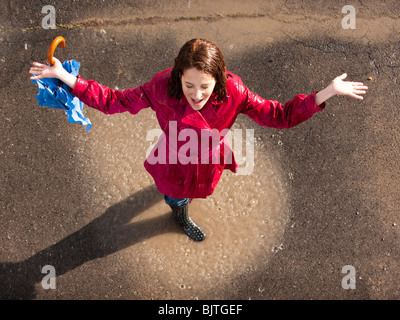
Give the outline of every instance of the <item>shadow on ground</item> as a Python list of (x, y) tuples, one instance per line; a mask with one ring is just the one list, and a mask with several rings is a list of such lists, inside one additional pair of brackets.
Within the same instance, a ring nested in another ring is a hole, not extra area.
[(0, 299), (31, 299), (35, 297), (34, 285), (42, 280), (45, 275), (39, 272), (44, 265), (52, 265), (59, 276), (91, 260), (103, 257), (162, 233), (171, 232), (180, 232), (173, 222), (172, 216), (168, 214), (130, 224), (129, 221), (150, 207), (163, 200), (163, 196), (154, 185), (140, 191), (107, 209), (103, 214), (81, 229), (53, 245), (39, 252), (33, 256), (21, 262), (0, 264), (1, 276)]

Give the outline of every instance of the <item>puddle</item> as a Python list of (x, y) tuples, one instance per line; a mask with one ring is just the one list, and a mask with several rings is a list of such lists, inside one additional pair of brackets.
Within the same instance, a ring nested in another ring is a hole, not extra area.
[[(121, 253), (130, 269), (131, 278), (134, 283), (144, 283), (134, 292), (137, 299), (203, 299), (218, 298), (218, 290), (227, 286), (232, 278), (241, 274), (257, 270), (257, 264), (270, 258), (281, 243), (287, 215), (285, 194), (280, 182), (279, 169), (268, 155), (262, 153), (266, 148), (261, 146), (261, 141), (256, 139), (254, 151), (254, 168), (251, 175), (235, 175), (226, 169), (213, 195), (206, 199), (194, 199), (190, 206), (190, 214), (193, 220), (205, 230), (208, 239), (200, 243), (190, 240), (179, 228), (172, 219), (170, 210), (163, 200), (159, 202), (132, 218), (126, 226), (142, 224), (144, 228), (153, 228), (158, 230), (145, 230), (131, 229), (138, 232), (151, 235), (125, 248)], [(125, 197), (127, 192), (131, 194), (154, 183), (143, 167), (146, 151), (152, 142), (146, 141), (145, 137), (147, 131), (156, 127), (156, 123), (150, 111), (144, 110), (137, 129), (130, 137), (126, 137), (126, 132), (130, 132), (129, 126), (136, 118), (128, 116), (124, 119), (109, 118), (105, 121), (97, 121), (98, 135), (104, 135), (93, 140), (92, 150), (88, 153), (93, 156), (95, 166), (109, 186), (108, 196), (111, 200)], [(112, 130), (112, 135), (106, 134), (104, 126)], [(154, 224), (145, 222), (155, 220)]]

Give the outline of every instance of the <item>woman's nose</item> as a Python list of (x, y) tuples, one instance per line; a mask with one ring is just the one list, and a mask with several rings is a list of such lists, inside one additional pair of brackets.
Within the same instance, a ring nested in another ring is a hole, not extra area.
[(202, 91), (200, 90), (195, 90), (194, 94), (194, 98), (197, 99), (201, 99), (203, 94), (202, 95)]

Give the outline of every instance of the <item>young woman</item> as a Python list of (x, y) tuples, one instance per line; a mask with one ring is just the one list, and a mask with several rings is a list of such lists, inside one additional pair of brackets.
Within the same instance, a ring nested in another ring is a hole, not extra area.
[(248, 90), (239, 77), (227, 71), (222, 53), (216, 45), (210, 41), (201, 39), (193, 39), (184, 44), (175, 60), (175, 66), (157, 74), (149, 81), (135, 88), (122, 91), (110, 89), (94, 81), (76, 77), (64, 70), (59, 60), (54, 58), (55, 64), (51, 66), (35, 62), (29, 71), (33, 75), (30, 79), (35, 80), (43, 78), (58, 78), (71, 88), (71, 92), (87, 105), (107, 114), (121, 113), (126, 111), (136, 115), (141, 109), (150, 108), (155, 112), (163, 133), (144, 165), (146, 169), (152, 176), (160, 192), (164, 194), (166, 203), (171, 207), (174, 220), (179, 224), (190, 238), (200, 241), (206, 238), (204, 231), (189, 218), (188, 207), (192, 198), (205, 198), (213, 193), (224, 169), (236, 172), (237, 168), (232, 151), (226, 143), (224, 137), (219, 136), (217, 145), (205, 149), (199, 144), (198, 149), (193, 151), (193, 143), (190, 147), (190, 160), (180, 161), (188, 149), (184, 147), (188, 140), (183, 137), (194, 137), (194, 141), (201, 141), (200, 137), (231, 128), (238, 114), (243, 113), (261, 125), (277, 128), (290, 128), (306, 120), (325, 107), (325, 101), (335, 95), (346, 95), (360, 100), (368, 88), (363, 83), (343, 81), (348, 76), (344, 74), (334, 79), (325, 89), (308, 95), (300, 94), (285, 104), (270, 100), (266, 100)]

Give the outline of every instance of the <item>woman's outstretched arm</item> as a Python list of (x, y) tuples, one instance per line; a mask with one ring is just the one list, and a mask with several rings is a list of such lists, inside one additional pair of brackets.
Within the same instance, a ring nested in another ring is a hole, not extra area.
[(55, 62), (53, 66), (36, 62), (33, 62), (29, 72), (31, 75), (30, 80), (37, 80), (45, 78), (55, 78), (60, 80), (70, 87), (70, 92), (85, 104), (102, 112), (108, 114), (120, 113), (128, 111), (133, 114), (138, 113), (141, 109), (153, 106), (150, 100), (153, 95), (153, 86), (151, 82), (145, 83), (133, 89), (127, 89), (123, 91), (112, 89), (100, 84), (93, 80), (86, 80), (78, 76), (74, 76), (64, 69), (60, 61), (53, 57)]
[(278, 101), (272, 100), (267, 100), (249, 91), (243, 84), (239, 78), (238, 87), (243, 89), (238, 91), (238, 98), (241, 102), (242, 107), (240, 112), (246, 114), (260, 125), (272, 127), (280, 129), (285, 128), (290, 128), (299, 124), (308, 119), (317, 112), (323, 110), (326, 106), (325, 101), (336, 95), (346, 95), (358, 99), (363, 99), (362, 94), (365, 94), (368, 87), (360, 82), (354, 82), (344, 81), (348, 74), (344, 73), (333, 80), (327, 87), (322, 90), (309, 95), (299, 94), (293, 99), (283, 104)]

